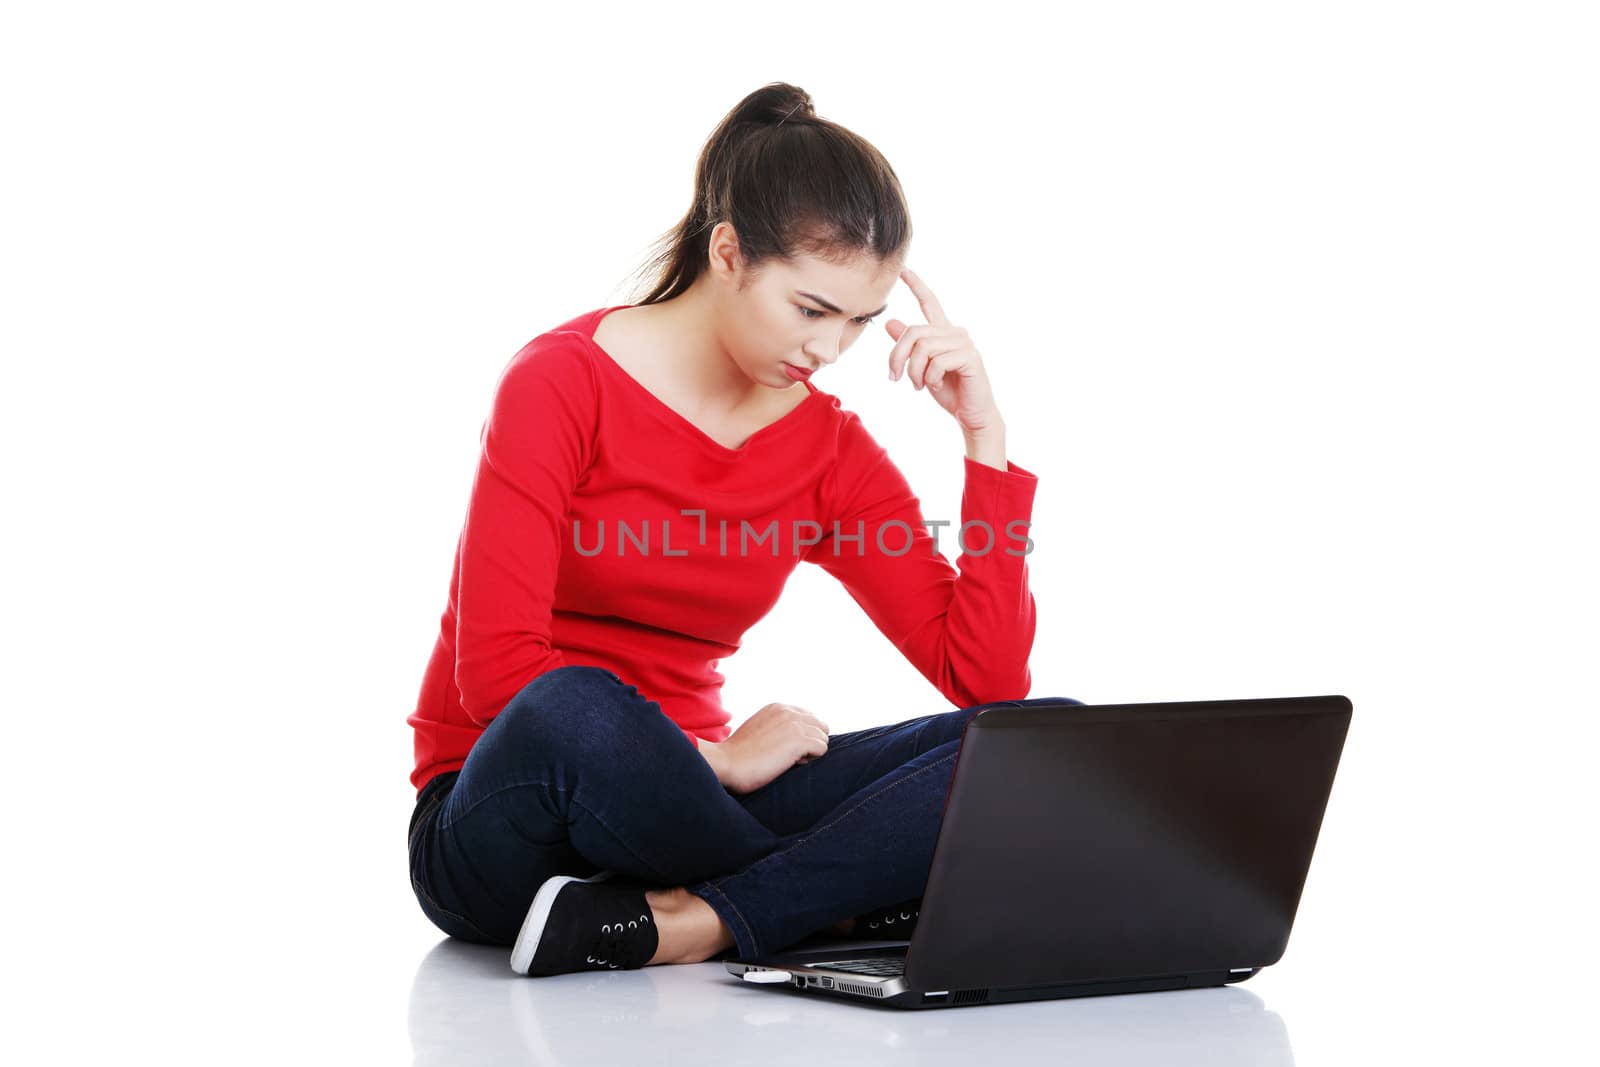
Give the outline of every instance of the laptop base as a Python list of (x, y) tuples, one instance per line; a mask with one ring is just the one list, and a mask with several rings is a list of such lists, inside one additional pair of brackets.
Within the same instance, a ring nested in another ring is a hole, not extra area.
[[(784, 985), (789, 992), (841, 997), (854, 1003), (908, 1010), (918, 1010), (1049, 999), (1058, 999), (1214, 987), (1241, 982), (1256, 974), (1260, 968), (1191, 974), (1025, 987), (925, 991), (908, 989), (904, 977), (884, 979), (831, 970), (799, 958), (779, 955), (751, 961), (725, 960), (723, 965), (730, 974), (741, 977), (747, 972), (790, 975)], [(844, 947), (831, 954), (837, 958), (868, 958), (889, 953), (855, 950)]]

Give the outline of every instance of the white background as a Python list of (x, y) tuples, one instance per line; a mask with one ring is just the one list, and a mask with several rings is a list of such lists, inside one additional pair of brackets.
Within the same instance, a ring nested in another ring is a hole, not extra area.
[[(329, 3), (9, 6), (0, 27), (5, 499), (6, 921), (9, 1030), (41, 1059), (152, 1048), (174, 1058), (404, 1060), (412, 978), (439, 934), (418, 911), (403, 870), (413, 701), (438, 624), (487, 408), (502, 366), (530, 338), (581, 311), (636, 299), (628, 274), (687, 207), (699, 147), (728, 108), (766, 81), (788, 80), (883, 151), (905, 184), (916, 232), (909, 261), (979, 345), (1009, 428), (1008, 456), (1040, 477), (1030, 567), (1040, 615), (1032, 691), (1101, 703), (1344, 693), (1354, 719), (1288, 953), (1249, 986), (1285, 1023), (1299, 1065), (1575, 1048), (1592, 994), (1595, 681), (1594, 369), (1600, 288), (1595, 33), (1584, 4), (1386, 3), (865, 6), (701, 4), (627, 8)], [(948, 708), (822, 571), (806, 567), (724, 670), (735, 724), (769, 700), (811, 707), (839, 732)], [(956, 424), (925, 394), (886, 379), (887, 334), (877, 324), (816, 383), (862, 414), (935, 517), (958, 518), (962, 445)], [(923, 321), (903, 286), (884, 317)]]

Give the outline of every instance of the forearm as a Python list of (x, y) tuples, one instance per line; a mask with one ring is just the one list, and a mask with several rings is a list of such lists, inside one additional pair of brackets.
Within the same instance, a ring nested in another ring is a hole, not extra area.
[(997, 419), (992, 425), (979, 432), (964, 434), (967, 458), (1003, 471), (1007, 469), (1005, 433), (1004, 423)]
[(727, 754), (722, 743), (703, 740), (698, 740), (698, 751), (713, 771), (720, 783), (727, 786), (726, 770)]

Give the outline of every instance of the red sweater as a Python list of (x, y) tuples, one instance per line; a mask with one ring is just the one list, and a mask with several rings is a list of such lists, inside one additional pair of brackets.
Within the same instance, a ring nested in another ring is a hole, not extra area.
[[(808, 398), (734, 450), (719, 444), (647, 390), (593, 341), (594, 329), (609, 307), (583, 313), (532, 340), (513, 356), (496, 385), (439, 632), (409, 724), (414, 728), (415, 788), (444, 771), (459, 769), (480, 732), (533, 678), (564, 665), (585, 664), (609, 669), (651, 699), (695, 742), (726, 740), (731, 716), (722, 706), (719, 662), (739, 650), (743, 634), (770, 611), (799, 562), (815, 563), (839, 580), (876, 626), (922, 675), (958, 707), (1027, 697), (1036, 617), (1025, 560), (1036, 476), (1010, 462), (1005, 471), (966, 458), (960, 523), (972, 522), (958, 548), (956, 524), (939, 525), (937, 547), (907, 480), (853, 412), (807, 382)], [(944, 554), (960, 555), (959, 573)]]

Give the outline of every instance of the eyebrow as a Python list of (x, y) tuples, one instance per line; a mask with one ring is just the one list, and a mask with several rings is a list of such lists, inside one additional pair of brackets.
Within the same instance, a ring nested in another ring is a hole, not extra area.
[[(802, 296), (814, 301), (830, 311), (837, 313), (843, 313), (842, 309), (815, 293), (796, 290), (796, 295)], [(887, 303), (876, 310), (860, 317), (872, 318), (882, 313), (887, 307)]]

